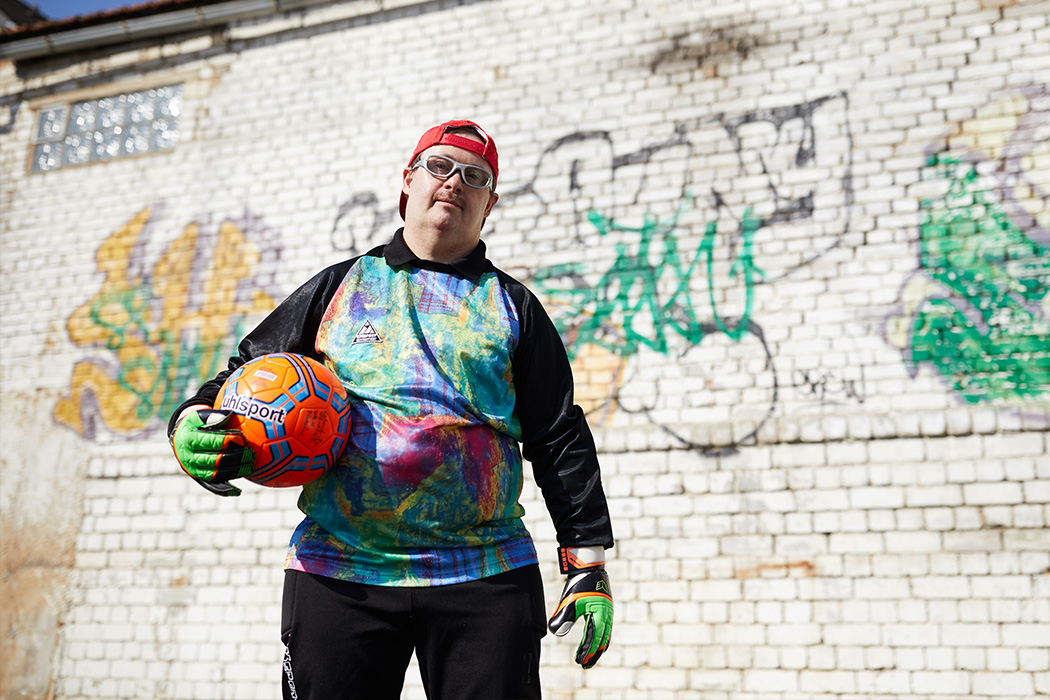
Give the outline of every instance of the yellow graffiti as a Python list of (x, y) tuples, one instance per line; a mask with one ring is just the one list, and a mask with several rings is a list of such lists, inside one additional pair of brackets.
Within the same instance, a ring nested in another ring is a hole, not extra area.
[[(1025, 124), (1025, 117), (1030, 119), (1038, 112), (1032, 98), (1019, 90), (1000, 97), (979, 109), (973, 118), (959, 124), (948, 140), (949, 151), (960, 153), (968, 153), (982, 161), (996, 164), (994, 170), (1002, 180), (1001, 185), (1009, 190), (1012, 201), (1033, 218), (1036, 224), (1043, 229), (1050, 229), (1050, 209), (1047, 205), (1046, 193), (1050, 191), (1050, 141), (1025, 133), (1033, 128)], [(1013, 158), (1017, 164), (1012, 168), (1006, 167)]]
[(72, 313), (66, 324), (71, 341), (78, 346), (108, 350), (116, 358), (94, 358), (78, 362), (73, 369), (70, 394), (59, 401), (54, 410), (55, 420), (83, 435), (91, 435), (94, 426), (84, 421), (93, 411), (110, 430), (127, 433), (145, 429), (158, 417), (165, 417), (183, 400), (187, 387), (194, 387), (221, 368), (235, 341), (243, 319), (264, 313), (276, 306), (272, 296), (256, 288), (246, 301), (237, 296), (239, 285), (256, 277), (261, 254), (238, 227), (227, 220), (221, 226), (207, 267), (198, 284), (191, 282), (201, 245), (199, 226), (192, 222), (164, 251), (148, 276), (132, 275), (133, 253), (153, 213), (147, 208), (138, 213), (103, 242), (96, 255), (96, 269), (104, 278), (98, 293)]
[(623, 381), (626, 363), (626, 358), (598, 345), (588, 343), (582, 347), (572, 360), (573, 375), (577, 382), (576, 401), (587, 415), (592, 425), (604, 427), (609, 423), (618, 405), (617, 397)]

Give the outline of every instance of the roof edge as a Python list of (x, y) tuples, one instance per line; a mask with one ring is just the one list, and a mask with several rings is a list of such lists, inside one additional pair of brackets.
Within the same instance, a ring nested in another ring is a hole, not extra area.
[(161, 2), (140, 4), (125, 8), (57, 21), (51, 21), (0, 32), (0, 58), (16, 61), (44, 57), (50, 57), (137, 40), (159, 37), (189, 31), (206, 29), (236, 21), (262, 17), (328, 3), (333, 0), (168, 0)]

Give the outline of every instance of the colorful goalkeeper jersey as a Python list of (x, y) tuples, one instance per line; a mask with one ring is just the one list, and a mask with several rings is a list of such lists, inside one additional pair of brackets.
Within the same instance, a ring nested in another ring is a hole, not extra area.
[(522, 453), (529, 460), (563, 546), (613, 545), (594, 445), (581, 410), (573, 404), (571, 373), (561, 340), (537, 299), (522, 285), (489, 263), (483, 243), (468, 257), (449, 265), (421, 261), (410, 252), (399, 231), (390, 244), (322, 271), (293, 294), (244, 339), (228, 370), (207, 384), (189, 403), (209, 401), (230, 371), (256, 356), (275, 351), (297, 352), (323, 360), (342, 379), (352, 397), (351, 443), (339, 462), (320, 479), (305, 486), (298, 504), (307, 516), (293, 534), (285, 567), (360, 583), (396, 586), (443, 585), (485, 577), (537, 562), (534, 544), (521, 519)]

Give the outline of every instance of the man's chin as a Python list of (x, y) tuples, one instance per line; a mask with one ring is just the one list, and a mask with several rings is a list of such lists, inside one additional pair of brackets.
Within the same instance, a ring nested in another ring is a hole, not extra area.
[(432, 227), (444, 231), (454, 231), (463, 226), (462, 211), (455, 207), (450, 205), (437, 205), (431, 209), (427, 218), (427, 223)]

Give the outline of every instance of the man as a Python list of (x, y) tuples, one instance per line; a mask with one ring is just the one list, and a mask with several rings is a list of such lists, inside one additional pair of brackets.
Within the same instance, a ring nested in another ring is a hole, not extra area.
[[(525, 287), (489, 263), (479, 234), (497, 199), (498, 155), (493, 139), (473, 121), (450, 121), (425, 131), (404, 170), (400, 208), (405, 224), (389, 244), (324, 270), (298, 289), (242, 341), (227, 370), (207, 383), (173, 415), (168, 432), (181, 466), (211, 491), (237, 495), (229, 479), (250, 474), (254, 456), (239, 434), (222, 427), (228, 414), (209, 408), (227, 375), (246, 361), (270, 352), (293, 352), (320, 359), (341, 378), (352, 398), (351, 443), (336, 465), (320, 479), (304, 486), (298, 505), (307, 515), (291, 538), (286, 564), (282, 628), (285, 697), (399, 699), (411, 653), (415, 652), (430, 700), (540, 698), (539, 650), (546, 627), (564, 636), (577, 618), (586, 626), (575, 660), (588, 669), (608, 646), (612, 623), (612, 602), (603, 554), (614, 543), (594, 445), (581, 409), (573, 404), (572, 373), (561, 341), (539, 301)], [(521, 520), (522, 453), (530, 462), (557, 531), (561, 569), (567, 576), (563, 597), (547, 625), (536, 550)]]

